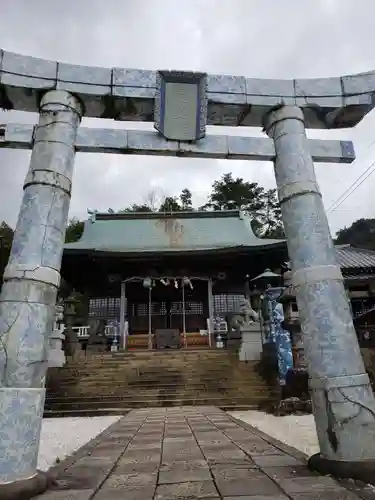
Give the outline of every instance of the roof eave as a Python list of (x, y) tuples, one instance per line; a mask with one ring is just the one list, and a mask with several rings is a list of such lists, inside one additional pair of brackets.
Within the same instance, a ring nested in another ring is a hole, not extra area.
[(64, 251), (64, 255), (88, 255), (117, 256), (132, 257), (136, 256), (140, 257), (174, 255), (207, 255), (220, 253), (221, 254), (245, 253), (249, 252), (253, 253), (260, 250), (285, 249), (286, 245), (284, 240), (279, 240), (281, 241), (269, 242), (263, 244), (252, 246), (239, 245), (234, 247), (226, 247), (206, 249), (179, 249), (171, 250), (167, 249), (159, 250), (145, 250), (141, 251), (137, 250), (127, 250), (123, 251), (114, 249), (81, 248), (65, 246)]

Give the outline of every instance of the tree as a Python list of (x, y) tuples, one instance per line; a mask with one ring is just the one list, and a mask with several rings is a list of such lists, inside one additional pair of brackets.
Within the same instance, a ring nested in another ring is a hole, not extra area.
[(182, 210), (186, 211), (193, 210), (192, 199), (192, 194), (190, 190), (186, 188), (184, 189), (183, 189), (179, 197), (181, 208)]
[(139, 204), (134, 203), (128, 207), (126, 207), (118, 211), (117, 213), (138, 212), (155, 212), (159, 210), (162, 203), (165, 199), (164, 195), (156, 189), (152, 189), (144, 198), (143, 203)]
[(184, 210), (193, 210), (192, 203), (192, 194), (189, 189), (184, 188), (178, 197), (176, 196), (164, 196), (155, 190), (151, 191), (145, 198), (144, 204), (134, 204), (121, 210), (117, 213), (138, 212), (163, 212), (165, 213), (176, 212)]
[(153, 210), (151, 207), (146, 204), (133, 204), (129, 207), (125, 208), (118, 211), (118, 213), (137, 212), (153, 212)]
[(278, 201), (276, 189), (271, 189), (264, 192), (263, 201), (264, 199), (264, 205), (262, 209), (260, 209), (254, 219), (253, 225), (257, 233), (267, 238), (283, 238), (285, 237), (281, 213), (280, 205)]
[(12, 228), (7, 224), (3, 221), (0, 225), (0, 290), (3, 282), (3, 275), (8, 262), (11, 250), (14, 232)]
[(256, 183), (245, 182), (243, 179), (238, 177), (235, 180), (230, 172), (223, 175), (221, 179), (213, 183), (211, 193), (208, 202), (205, 207), (215, 210), (227, 210), (244, 209), (255, 212), (262, 208), (262, 202), (259, 198), (264, 190)]
[(179, 203), (179, 200), (175, 197), (171, 197), (169, 196), (164, 199), (160, 206), (158, 211), (166, 213), (177, 212), (182, 210), (182, 208)]
[(83, 232), (84, 226), (84, 222), (79, 220), (76, 218), (72, 218), (69, 222), (67, 227), (66, 230), (65, 237), (65, 241), (66, 243), (70, 243), (75, 242), (79, 240)]
[(281, 213), (275, 190), (266, 190), (257, 183), (245, 181), (241, 177), (233, 178), (231, 172), (223, 175), (221, 179), (213, 183), (211, 193), (207, 204), (201, 208), (205, 210), (209, 209), (214, 210), (242, 210), (248, 213), (252, 218), (252, 226), (257, 235), (265, 237), (283, 237), (283, 228), (281, 218)]
[(357, 247), (375, 250), (375, 219), (366, 219), (362, 218), (354, 222), (350, 227), (346, 227), (338, 231), (336, 235), (336, 244), (350, 244)]

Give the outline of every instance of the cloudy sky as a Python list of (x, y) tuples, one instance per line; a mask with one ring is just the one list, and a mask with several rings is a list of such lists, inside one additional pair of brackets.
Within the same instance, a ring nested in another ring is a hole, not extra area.
[[(64, 62), (97, 66), (155, 69), (184, 69), (267, 78), (321, 77), (375, 70), (375, 2), (370, 0), (177, 0), (59, 0), (1, 0), (0, 33), (0, 47), (6, 50)], [(271, 163), (139, 157), (131, 156), (79, 154), (76, 159), (70, 216), (85, 217), (87, 208), (117, 209), (143, 200), (152, 189), (165, 195), (177, 195), (186, 186), (192, 191), (195, 204), (203, 203), (213, 181), (228, 171), (268, 187), (275, 187)], [(316, 132), (311, 137), (354, 140), (358, 160), (352, 165), (317, 164), (316, 170), (327, 210), (375, 159), (375, 110), (353, 130)], [(22, 183), (28, 167), (29, 152), (0, 149), (0, 219), (15, 225), (22, 192)], [(361, 217), (375, 217), (374, 175), (367, 180), (336, 210), (328, 212), (331, 228), (335, 231)], [(35, 123), (38, 116), (14, 112), (0, 113), (0, 123), (20, 121)], [(83, 126), (127, 127), (126, 123), (117, 123), (85, 119)], [(248, 130), (246, 134), (260, 135), (260, 130)], [(246, 133), (243, 129), (237, 132), (230, 128), (228, 133)]]

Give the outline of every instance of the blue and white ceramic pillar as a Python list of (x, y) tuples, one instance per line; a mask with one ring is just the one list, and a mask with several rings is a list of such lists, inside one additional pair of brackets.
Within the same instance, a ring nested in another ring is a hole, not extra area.
[(40, 435), (45, 396), (45, 377), (48, 364), (48, 353), (49, 337), (53, 329), (57, 291), (60, 283), (60, 269), (70, 201), (72, 177), (74, 164), (76, 137), (82, 114), (81, 106), (75, 97), (66, 91), (53, 90), (46, 93), (41, 101), (39, 123), (35, 130), (34, 141), (29, 170), (25, 178), (23, 198), (16, 228), (9, 262), (4, 275), (4, 282), (0, 299), (0, 485), (30, 478), (36, 474)]
[(265, 127), (268, 134), (274, 140), (276, 155), (274, 166), (279, 198), (292, 268), (292, 282), (296, 289), (296, 295), (309, 372), (314, 414), (322, 457), (330, 460), (345, 461), (360, 461), (375, 458), (375, 402), (358, 344), (340, 268), (336, 262), (334, 246), (317, 181), (305, 131), (303, 110), (295, 106), (279, 106), (266, 116)]

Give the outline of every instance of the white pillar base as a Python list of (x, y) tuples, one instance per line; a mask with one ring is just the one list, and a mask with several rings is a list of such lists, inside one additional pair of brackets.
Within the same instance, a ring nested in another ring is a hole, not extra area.
[(254, 323), (246, 326), (246, 330), (241, 330), (242, 337), (242, 341), (241, 348), (239, 352), (239, 357), (240, 361), (257, 361), (261, 359), (262, 347), (262, 339), (261, 334), (260, 327), (259, 323)]
[(41, 427), (44, 408), (45, 396), (45, 388), (6, 388), (2, 387), (0, 393), (0, 486), (6, 484), (31, 478), (36, 474), (39, 445)]

